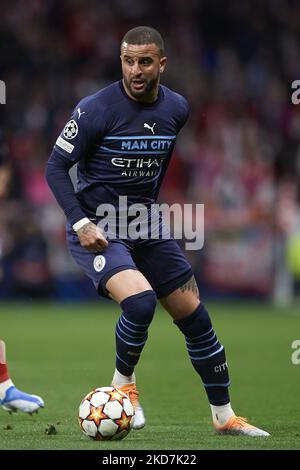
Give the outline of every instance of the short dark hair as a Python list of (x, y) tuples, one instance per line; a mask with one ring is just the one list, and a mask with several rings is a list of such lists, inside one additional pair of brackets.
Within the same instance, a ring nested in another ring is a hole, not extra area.
[(129, 44), (140, 45), (155, 44), (158, 48), (162, 57), (164, 54), (164, 43), (163, 39), (161, 35), (158, 31), (151, 27), (145, 26), (139, 26), (128, 31), (124, 36), (121, 42), (121, 47), (124, 41)]

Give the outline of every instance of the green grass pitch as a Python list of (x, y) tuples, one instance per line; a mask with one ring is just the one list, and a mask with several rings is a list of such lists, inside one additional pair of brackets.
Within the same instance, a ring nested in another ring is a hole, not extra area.
[[(250, 422), (270, 432), (272, 436), (268, 438), (251, 438), (216, 435), (211, 426), (210, 410), (199, 378), (192, 367), (187, 354), (183, 338), (166, 312), (158, 308), (149, 332), (149, 339), (136, 371), (141, 398), (147, 420), (146, 428), (132, 432), (121, 442), (98, 442), (90, 440), (83, 435), (77, 422), (78, 405), (85, 394), (95, 387), (109, 385), (114, 367), (114, 328), (119, 312), (117, 305), (110, 302), (97, 304), (0, 304), (0, 337), (6, 340), (8, 358), (11, 375), (17, 387), (31, 393), (39, 394), (45, 399), (46, 407), (37, 415), (31, 416), (20, 413), (10, 415), (0, 408), (0, 449), (93, 449), (97, 450), (178, 449), (190, 450), (207, 449), (300, 449), (299, 407), (300, 365), (293, 365), (291, 360), (293, 340), (300, 339), (300, 315), (297, 309), (279, 310), (261, 303), (212, 303), (208, 305), (218, 337), (225, 346), (231, 374), (231, 402), (237, 413), (248, 418)], [(58, 432), (52, 435), (45, 434), (47, 426), (53, 424)]]

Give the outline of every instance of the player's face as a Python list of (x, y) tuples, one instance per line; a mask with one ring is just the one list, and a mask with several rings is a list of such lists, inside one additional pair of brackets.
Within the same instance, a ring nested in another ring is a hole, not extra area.
[(125, 89), (128, 95), (136, 101), (145, 102), (154, 102), (157, 96), (159, 83), (160, 79), (160, 75), (164, 70), (166, 63), (166, 57), (161, 57), (159, 49), (155, 44), (139, 45), (134, 45), (123, 42), (121, 48), (121, 59), (123, 78)]

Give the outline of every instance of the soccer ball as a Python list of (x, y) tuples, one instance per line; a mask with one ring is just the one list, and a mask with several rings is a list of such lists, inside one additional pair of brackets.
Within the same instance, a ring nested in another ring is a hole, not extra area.
[(95, 440), (120, 440), (127, 436), (132, 427), (134, 419), (134, 408), (128, 397), (121, 391), (113, 387), (101, 387), (93, 390), (88, 394), (84, 398), (80, 404), (79, 409), (79, 424), (84, 434)]

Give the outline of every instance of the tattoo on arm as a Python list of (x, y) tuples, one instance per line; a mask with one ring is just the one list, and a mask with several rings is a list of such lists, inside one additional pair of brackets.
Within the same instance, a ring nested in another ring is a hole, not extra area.
[(180, 287), (180, 290), (183, 292), (188, 291), (192, 291), (199, 299), (199, 292), (196, 281), (194, 275), (184, 284), (184, 285)]

